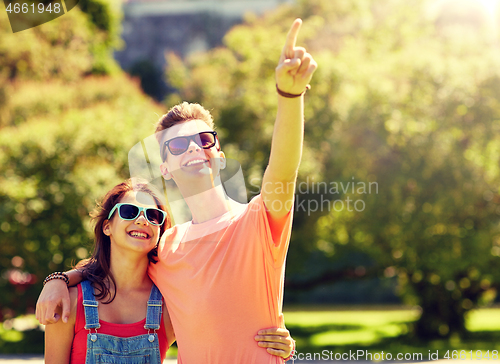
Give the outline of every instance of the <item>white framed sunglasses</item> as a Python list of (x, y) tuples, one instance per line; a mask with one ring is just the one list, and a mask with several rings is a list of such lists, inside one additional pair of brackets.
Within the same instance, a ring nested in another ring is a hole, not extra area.
[(115, 210), (118, 210), (119, 217), (123, 220), (134, 220), (139, 217), (140, 213), (143, 212), (146, 219), (150, 224), (157, 226), (161, 226), (165, 221), (167, 213), (157, 208), (149, 207), (141, 207), (131, 203), (117, 203), (109, 213), (108, 220), (111, 218)]

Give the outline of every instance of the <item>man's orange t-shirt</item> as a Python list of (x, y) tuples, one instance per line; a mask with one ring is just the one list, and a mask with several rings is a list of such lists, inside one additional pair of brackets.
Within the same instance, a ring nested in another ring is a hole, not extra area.
[(175, 226), (164, 233), (159, 246), (159, 263), (149, 265), (149, 274), (162, 293), (167, 305), (178, 343), (178, 364), (255, 364), (272, 364), (283, 363), (282, 358), (271, 355), (265, 349), (258, 346), (254, 337), (261, 328), (283, 327), (282, 307), (285, 261), (291, 230), (292, 212), (284, 219), (282, 229), (275, 236), (281, 236), (274, 243), (262, 197), (258, 195), (246, 205), (242, 205), (215, 219), (198, 224), (187, 223)]

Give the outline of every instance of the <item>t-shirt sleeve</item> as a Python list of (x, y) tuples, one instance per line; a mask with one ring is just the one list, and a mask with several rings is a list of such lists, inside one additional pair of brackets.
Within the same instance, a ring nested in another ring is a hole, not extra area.
[(255, 219), (256, 227), (260, 235), (264, 250), (272, 258), (274, 266), (281, 266), (285, 260), (290, 240), (293, 215), (293, 206), (288, 214), (280, 222), (280, 226), (273, 226), (275, 235), (277, 237), (274, 241), (266, 208), (261, 195), (260, 194), (250, 201), (249, 208)]
[(156, 285), (158, 285), (158, 263), (152, 263), (150, 262), (148, 266), (148, 268), (147, 272), (149, 276), (149, 277), (153, 282)]
[(148, 273), (149, 277), (155, 285), (159, 286), (159, 279), (160, 274), (164, 273), (164, 267), (162, 267), (161, 261), (165, 259), (167, 252), (168, 246), (167, 241), (169, 238), (170, 240), (175, 228), (171, 228), (164, 232), (160, 239), (158, 246), (158, 258), (157, 256), (158, 261), (155, 263), (150, 262), (148, 266)]
[(149, 276), (149, 277), (153, 282), (155, 285), (159, 286), (158, 277), (159, 272), (158, 272), (160, 264), (159, 259), (160, 261), (160, 255), (162, 254), (164, 246), (164, 237), (161, 237), (160, 244), (159, 242), (158, 249), (158, 261), (155, 263), (150, 262), (148, 265), (148, 269), (147, 272)]

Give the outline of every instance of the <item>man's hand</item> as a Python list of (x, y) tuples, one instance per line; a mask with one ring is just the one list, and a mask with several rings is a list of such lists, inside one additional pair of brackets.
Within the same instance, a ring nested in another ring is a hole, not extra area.
[(37, 302), (36, 309), (36, 317), (41, 324), (45, 325), (57, 322), (61, 317), (56, 311), (58, 306), (62, 306), (62, 320), (66, 323), (70, 315), (70, 301), (68, 288), (63, 280), (58, 279), (54, 279), (46, 283)]
[(313, 74), (317, 67), (317, 64), (309, 53), (302, 47), (296, 47), (296, 41), (302, 23), (302, 19), (296, 19), (288, 33), (275, 74), (277, 87), (282, 91), (291, 94), (297, 95), (303, 93), (311, 79)]

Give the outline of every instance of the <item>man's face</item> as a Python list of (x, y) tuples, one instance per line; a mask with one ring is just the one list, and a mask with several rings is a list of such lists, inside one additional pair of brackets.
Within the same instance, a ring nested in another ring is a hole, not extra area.
[[(220, 163), (224, 158), (224, 153), (217, 150), (218, 142), (212, 147), (208, 149), (204, 149), (193, 139), (200, 140), (198, 134), (202, 132), (210, 132), (214, 131), (202, 120), (191, 120), (173, 126), (165, 131), (160, 146), (161, 150), (165, 149), (164, 156), (165, 160), (160, 167), (162, 171), (162, 175), (167, 179), (173, 178), (177, 183), (194, 179), (198, 179), (203, 176), (210, 176), (212, 180), (214, 176), (218, 175), (220, 168)], [(169, 149), (165, 147), (165, 142), (180, 137), (189, 137), (195, 136), (188, 141), (187, 150), (177, 155), (171, 153)]]

